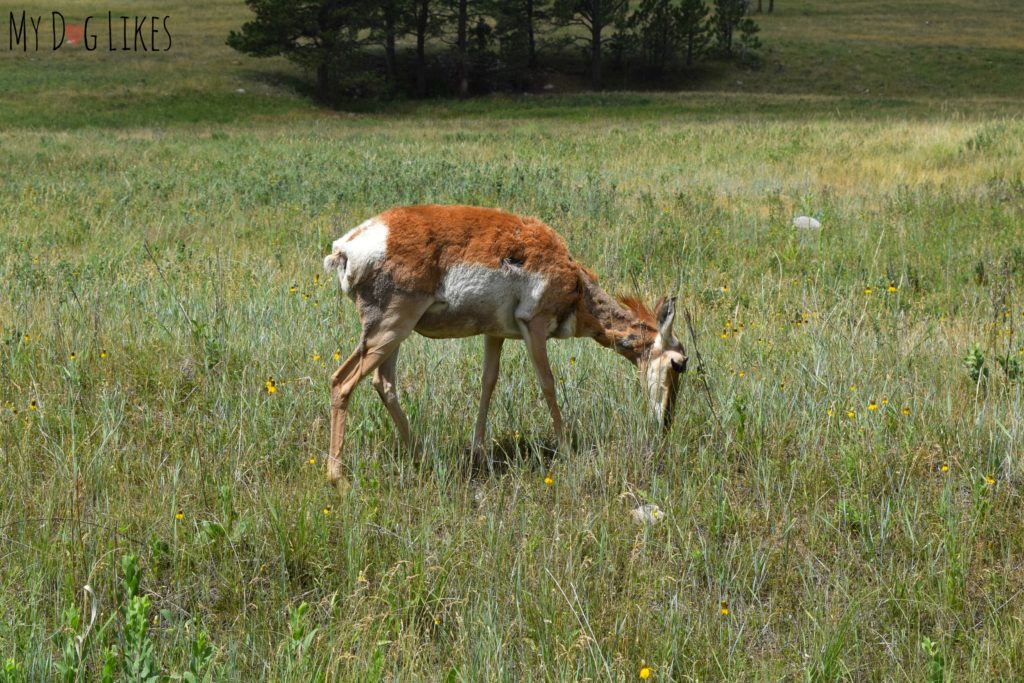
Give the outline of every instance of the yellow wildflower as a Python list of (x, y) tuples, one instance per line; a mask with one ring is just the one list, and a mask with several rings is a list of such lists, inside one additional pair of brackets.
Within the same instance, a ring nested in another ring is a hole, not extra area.
[(878, 404), (873, 400), (871, 400), (868, 405), (868, 410), (873, 411), (877, 411), (878, 409)]
[(645, 666), (640, 669), (639, 674), (639, 678), (645, 680), (651, 677), (652, 671), (650, 667)]
[(315, 456), (310, 456), (308, 460), (308, 464), (310, 465), (314, 465), (316, 464), (316, 460)]
[(29, 406), (28, 406), (30, 411), (35, 411), (39, 408), (38, 407), (37, 401), (34, 399), (30, 401)]
[(184, 519), (185, 515), (183, 511), (184, 510), (178, 509), (175, 514), (175, 519), (180, 521)]
[(105, 359), (108, 357), (108, 353), (105, 349), (101, 349), (99, 355), (100, 359)]
[(277, 392), (277, 387), (274, 380), (271, 376), (264, 384), (265, 390), (267, 394), (271, 395)]
[(940, 471), (944, 473), (948, 472), (949, 471), (949, 467), (948, 463), (944, 462), (943, 462), (940, 467)]
[(865, 295), (870, 296), (872, 293), (872, 289), (870, 286), (866, 286), (864, 291)]
[(729, 616), (729, 609), (727, 601), (722, 600), (720, 604), (720, 614), (723, 616)]
[(332, 512), (332, 508), (329, 506), (325, 506), (323, 509), (323, 513), (325, 516), (329, 516)]
[(548, 486), (552, 486), (554, 482), (554, 480), (551, 474), (547, 474), (545, 478), (544, 479), (544, 483)]
[(996, 479), (990, 474), (986, 475), (985, 476), (985, 481), (987, 485), (992, 486), (996, 483)]
[(341, 354), (340, 350), (336, 350), (333, 355), (332, 357), (335, 362), (337, 362), (341, 360)]

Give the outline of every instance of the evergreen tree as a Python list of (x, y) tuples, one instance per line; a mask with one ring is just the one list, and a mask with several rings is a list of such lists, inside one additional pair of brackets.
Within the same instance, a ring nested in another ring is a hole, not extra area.
[(537, 55), (537, 39), (540, 25), (549, 19), (551, 6), (550, 0), (495, 0), (492, 4), (492, 12), (496, 22), (496, 35), (500, 44), (501, 56), (507, 67), (511, 69), (534, 69), (538, 66)]
[(760, 40), (757, 36), (760, 30), (756, 22), (750, 17), (744, 17), (739, 23), (737, 27), (740, 35), (738, 46), (738, 51), (741, 61), (748, 65), (755, 65), (759, 63), (760, 57), (757, 52), (762, 46)]
[(649, 71), (655, 74), (662, 74), (674, 57), (680, 42), (678, 33), (677, 6), (673, 0), (642, 0), (627, 21), (633, 44), (638, 48), (642, 60)]
[(588, 46), (591, 78), (591, 87), (599, 91), (603, 85), (602, 50), (603, 44), (614, 37), (606, 34), (606, 30), (610, 27), (624, 24), (629, 4), (628, 0), (556, 0), (554, 11), (556, 16), (563, 24), (583, 27), (587, 32), (586, 42)]
[(411, 33), (413, 22), (413, 3), (409, 0), (380, 0), (375, 6), (376, 10), (371, 16), (372, 29), (370, 35), (373, 42), (383, 46), (385, 58), (385, 71), (388, 81), (395, 85), (398, 79), (397, 54), (396, 45), (399, 39)]
[(733, 37), (736, 29), (747, 13), (749, 5), (749, 0), (715, 0), (715, 32), (717, 48), (724, 55), (733, 55)]
[(709, 26), (707, 20), (708, 8), (703, 0), (643, 0), (627, 21), (634, 48), (638, 50), (643, 61), (650, 73), (660, 75), (675, 63), (681, 54), (685, 54), (685, 62), (688, 67), (703, 53), (708, 41)]
[(336, 86), (341, 77), (352, 74), (351, 65), (358, 56), (362, 44), (358, 31), (369, 27), (368, 18), (376, 4), (363, 0), (245, 0), (256, 16), (253, 20), (245, 23), (239, 32), (231, 31), (226, 42), (229, 46), (244, 53), (260, 57), (280, 55), (316, 73), (316, 96), (323, 101), (330, 101), (337, 98)]
[(692, 66), (695, 59), (701, 56), (707, 48), (709, 41), (710, 26), (708, 20), (708, 7), (703, 0), (681, 0), (679, 10), (676, 16), (680, 33), (683, 37), (685, 48), (685, 66)]

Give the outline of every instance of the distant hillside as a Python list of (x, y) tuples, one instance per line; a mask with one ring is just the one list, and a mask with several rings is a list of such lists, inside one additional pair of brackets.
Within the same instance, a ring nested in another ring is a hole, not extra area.
[[(985, 99), (987, 108), (1014, 108), (1024, 96), (1024, 20), (1016, 0), (921, 0), (881, 2), (874, 0), (776, 0), (774, 14), (756, 14), (764, 44), (762, 68), (753, 71), (715, 64), (677, 84), (680, 91), (779, 94), (784, 101), (794, 95), (854, 98), (857, 111), (866, 110), (865, 101), (918, 100), (913, 106), (927, 110), (930, 101)], [(137, 126), (151, 124), (208, 123), (324, 114), (301, 93), (302, 73), (282, 59), (259, 59), (243, 56), (225, 46), (226, 35), (252, 15), (240, 0), (219, 0), (198, 4), (182, 0), (165, 0), (158, 11), (167, 18), (174, 45), (168, 52), (85, 50), (81, 44), (66, 45), (56, 52), (44, 44), (39, 52), (9, 51), (5, 35), (0, 41), (4, 99), (0, 111), (0, 125), (54, 128)], [(89, 0), (67, 0), (60, 8), (69, 25), (99, 11)], [(577, 83), (571, 75), (553, 79), (556, 95), (581, 89), (585, 81), (582, 72)], [(40, 33), (48, 35), (51, 6), (35, 0), (23, 9), (46, 18)], [(476, 103), (452, 103), (453, 110), (474, 110)]]

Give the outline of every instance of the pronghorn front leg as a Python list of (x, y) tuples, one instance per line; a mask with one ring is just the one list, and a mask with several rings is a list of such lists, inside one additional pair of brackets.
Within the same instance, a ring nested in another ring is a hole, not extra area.
[(504, 339), (501, 337), (485, 336), (483, 373), (481, 399), (473, 437), (472, 448), (475, 457), (483, 455), (489, 405), (498, 377), (500, 366), (500, 357)]
[(399, 350), (397, 349), (378, 367), (373, 376), (372, 383), (382, 401), (385, 405), (395, 425), (401, 444), (407, 448), (412, 448), (412, 441), (411, 432), (408, 420), (401, 406), (396, 385), (396, 369)]
[(565, 447), (565, 438), (561, 414), (558, 406), (555, 385), (546, 349), (547, 335), (550, 319), (545, 317), (536, 317), (527, 322), (519, 321), (519, 325), (541, 387), (542, 392), (546, 401), (553, 420), (554, 430), (560, 446)]

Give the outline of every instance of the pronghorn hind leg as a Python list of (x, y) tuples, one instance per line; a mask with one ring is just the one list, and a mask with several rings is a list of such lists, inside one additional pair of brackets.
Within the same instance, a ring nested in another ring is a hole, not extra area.
[(525, 323), (520, 322), (520, 327), (546, 402), (552, 417), (554, 429), (560, 448), (565, 446), (565, 438), (562, 419), (558, 405), (554, 379), (550, 366), (546, 348), (547, 334), (550, 318), (537, 317)]
[(333, 374), (331, 382), (331, 435), (327, 471), (327, 480), (343, 492), (349, 484), (342, 471), (341, 452), (343, 447), (349, 400), (353, 391), (362, 379), (374, 371), (394, 354), (400, 344), (413, 330), (417, 322), (433, 300), (425, 297), (407, 298), (392, 297), (386, 308), (376, 307), (373, 302), (360, 301), (360, 313), (364, 321), (364, 327), (360, 343), (356, 350)]

